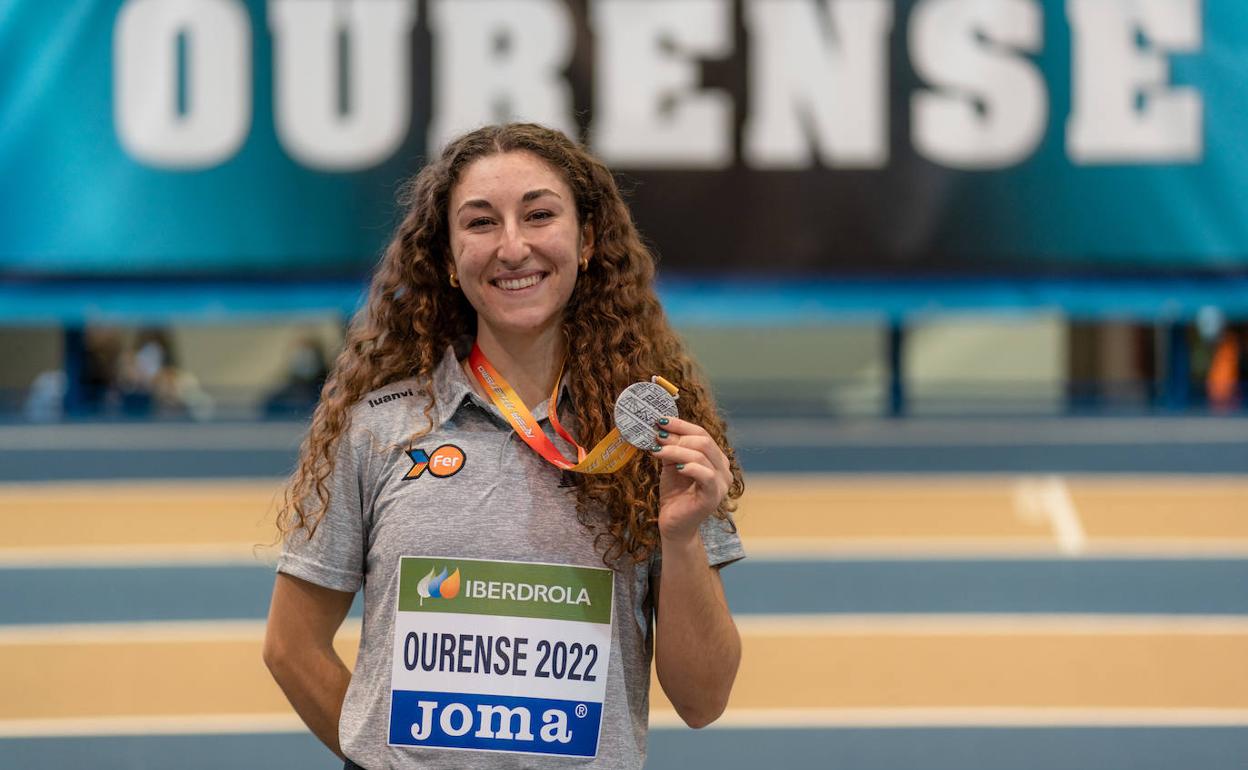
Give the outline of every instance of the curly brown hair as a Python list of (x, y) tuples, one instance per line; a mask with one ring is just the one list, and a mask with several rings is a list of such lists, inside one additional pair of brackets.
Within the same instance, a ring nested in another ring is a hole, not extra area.
[[(591, 446), (613, 428), (612, 407), (615, 397), (628, 385), (658, 373), (679, 384), (681, 417), (704, 427), (727, 454), (732, 476), (729, 493), (714, 515), (727, 520), (744, 488), (741, 471), (705, 380), (666, 319), (653, 287), (656, 258), (643, 242), (609, 168), (560, 132), (534, 124), (486, 126), (454, 140), (401, 189), (400, 202), (405, 212), (373, 275), (367, 303), (354, 317), (342, 349), (326, 382), (278, 514), (279, 531), (287, 538), (302, 530), (311, 538), (330, 503), (327, 480), (333, 471), (338, 441), (350, 426), (352, 407), (367, 393), (401, 379), (415, 378), (424, 397), (428, 426), (412, 435), (411, 441), (433, 429), (434, 394), (431, 376), (446, 348), (476, 331), (476, 315), (463, 294), (449, 283), (449, 202), (452, 189), (471, 162), (486, 156), (518, 151), (531, 152), (562, 174), (574, 196), (579, 224), (593, 223), (595, 254), (579, 277), (563, 314), (562, 331), (578, 440)], [(575, 474), (578, 521), (597, 532), (596, 541), (606, 563), (626, 555), (640, 562), (658, 546), (659, 460), (644, 453), (618, 472), (607, 475)], [(594, 510), (606, 511), (605, 523), (594, 524)]]

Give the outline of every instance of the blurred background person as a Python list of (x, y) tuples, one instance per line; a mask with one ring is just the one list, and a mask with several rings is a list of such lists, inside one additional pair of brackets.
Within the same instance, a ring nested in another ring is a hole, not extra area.
[(1206, 379), (1206, 393), (1210, 407), (1216, 412), (1223, 414), (1234, 412), (1243, 406), (1246, 380), (1248, 382), (1248, 323), (1226, 325), (1216, 337)]
[(297, 417), (309, 414), (319, 398), (321, 390), (328, 375), (328, 364), (320, 341), (313, 336), (302, 336), (292, 344), (285, 363), (284, 379), (278, 388), (269, 393), (264, 399), (263, 414), (267, 417)]
[(211, 418), (214, 401), (200, 386), (198, 380), (192, 373), (179, 367), (170, 331), (159, 327), (149, 327), (139, 331), (130, 348), (121, 359), (117, 387), (120, 394), (121, 412), (128, 417), (150, 417), (158, 419), (192, 418), (201, 420)]

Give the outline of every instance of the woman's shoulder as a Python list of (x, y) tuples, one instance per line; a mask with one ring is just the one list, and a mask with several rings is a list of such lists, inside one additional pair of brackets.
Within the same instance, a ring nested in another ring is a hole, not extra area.
[(389, 383), (367, 393), (354, 406), (354, 410), (358, 413), (381, 408), (389, 404), (395, 404), (406, 399), (409, 407), (413, 401), (427, 402), (426, 392), (427, 384), (418, 378), (410, 377)]
[(452, 402), (465, 387), (461, 382), (463, 376), (453, 353), (448, 351), (447, 356), (427, 375), (402, 377), (391, 381), (366, 393), (351, 408), (351, 431), (357, 435), (368, 434), (374, 437), (396, 438), (409, 435), (414, 431), (435, 429), (444, 419), (443, 404)]
[(402, 423), (401, 418), (413, 413), (421, 413), (429, 403), (430, 394), (428, 381), (413, 377), (409, 377), (388, 383), (365, 394), (352, 407), (352, 425), (377, 427), (381, 425)]

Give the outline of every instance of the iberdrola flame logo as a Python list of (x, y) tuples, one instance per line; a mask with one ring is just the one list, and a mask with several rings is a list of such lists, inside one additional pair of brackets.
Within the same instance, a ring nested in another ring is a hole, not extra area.
[(436, 577), (432, 566), (429, 573), (420, 580), (417, 587), (418, 593), (421, 598), (420, 603), (422, 607), (424, 598), (436, 598), (451, 599), (458, 595), (460, 587), (460, 572), (458, 568), (448, 576), (445, 566)]

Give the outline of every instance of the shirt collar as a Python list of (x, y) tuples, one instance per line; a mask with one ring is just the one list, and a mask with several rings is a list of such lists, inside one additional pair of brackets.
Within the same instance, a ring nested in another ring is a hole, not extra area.
[[(470, 400), (489, 414), (505, 424), (509, 425), (491, 401), (478, 395), (474, 388), (455, 353), (454, 346), (449, 346), (434, 372), (433, 379), (436, 420), (439, 427), (451, 419), (462, 406), (466, 398)], [(560, 388), (560, 403), (566, 405), (571, 397), (569, 378), (565, 373)], [(549, 402), (542, 402), (533, 411), (534, 417), (540, 422), (547, 419)]]

